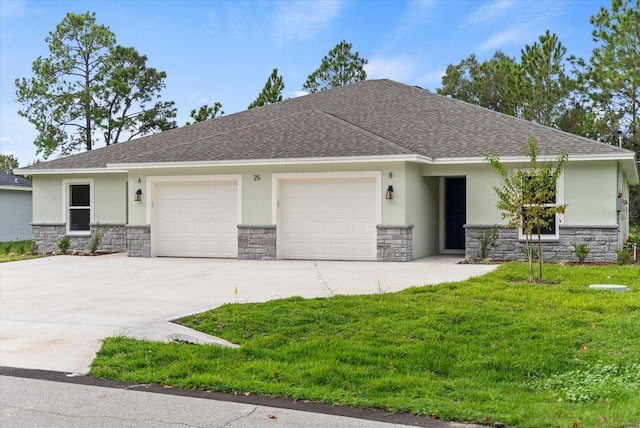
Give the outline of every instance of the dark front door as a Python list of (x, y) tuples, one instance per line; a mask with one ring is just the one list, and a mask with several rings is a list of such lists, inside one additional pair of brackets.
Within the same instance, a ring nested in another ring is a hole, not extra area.
[(464, 224), (466, 223), (466, 177), (447, 177), (445, 180), (445, 193), (444, 197), (445, 203), (445, 249), (450, 250), (463, 250), (465, 246)]

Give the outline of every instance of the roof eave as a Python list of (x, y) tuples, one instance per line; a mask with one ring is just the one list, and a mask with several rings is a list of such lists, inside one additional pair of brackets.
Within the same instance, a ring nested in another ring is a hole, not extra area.
[(77, 174), (102, 174), (107, 173), (111, 174), (116, 173), (127, 173), (127, 170), (114, 169), (102, 168), (94, 168), (61, 168), (51, 169), (53, 168), (45, 169), (27, 169), (29, 168), (15, 170), (13, 174), (22, 175), (46, 175)]
[(207, 167), (230, 166), (269, 166), (323, 164), (360, 163), (383, 162), (406, 162), (427, 163), (431, 163), (431, 158), (425, 156), (414, 154), (404, 154), (400, 155), (362, 156), (334, 157), (291, 158), (269, 159), (228, 160), (216, 161), (174, 162), (140, 163), (129, 163), (107, 164), (107, 169), (121, 169), (132, 170), (136, 169), (181, 168)]
[(32, 187), (30, 186), (12, 186), (0, 185), (0, 190), (19, 191), (26, 191), (30, 192), (32, 191)]

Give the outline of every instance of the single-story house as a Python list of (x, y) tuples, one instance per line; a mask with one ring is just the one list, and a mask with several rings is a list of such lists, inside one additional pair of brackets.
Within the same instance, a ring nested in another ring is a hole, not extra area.
[(0, 173), (0, 242), (32, 240), (31, 220), (32, 222), (32, 185), (31, 181), (16, 175), (5, 173)]
[[(528, 160), (522, 153), (528, 136), (537, 139), (540, 160), (553, 160), (565, 150), (570, 156), (557, 185), (556, 203), (569, 205), (543, 237), (545, 259), (574, 259), (572, 243), (590, 244), (590, 260), (616, 260), (616, 250), (627, 237), (629, 186), (640, 183), (634, 152), (556, 130), (390, 80), (368, 80), (163, 132), (128, 142), (41, 163), (19, 171), (33, 176), (33, 234), (40, 251), (54, 251), (61, 236), (72, 238), (72, 248), (85, 249), (92, 231), (104, 232), (99, 251), (126, 251), (131, 257), (214, 257), (218, 258), (404, 261), (445, 253), (476, 256), (481, 233), (494, 225), (504, 225), (493, 187), (499, 185), (499, 178), (485, 161), (485, 154), (497, 154), (511, 168), (525, 168)], [(495, 259), (515, 259), (524, 241), (519, 230), (500, 228), (498, 245), (489, 255)]]

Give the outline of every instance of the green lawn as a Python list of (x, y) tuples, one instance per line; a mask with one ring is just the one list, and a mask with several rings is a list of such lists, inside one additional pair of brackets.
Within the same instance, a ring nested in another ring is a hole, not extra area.
[[(628, 427), (640, 422), (640, 269), (632, 266), (545, 266), (546, 284), (526, 284), (527, 266), (512, 262), (487, 275), (464, 282), (413, 288), (397, 293), (316, 299), (289, 298), (260, 304), (232, 304), (181, 320), (183, 324), (242, 345), (236, 350), (179, 343), (162, 344), (119, 337), (106, 340), (92, 366), (90, 375), (135, 382), (303, 399), (342, 405), (381, 408), (393, 412), (410, 412), (442, 419), (486, 423), (500, 422), (517, 427)], [(590, 283), (613, 283), (629, 285), (631, 292), (619, 293), (587, 289)]]

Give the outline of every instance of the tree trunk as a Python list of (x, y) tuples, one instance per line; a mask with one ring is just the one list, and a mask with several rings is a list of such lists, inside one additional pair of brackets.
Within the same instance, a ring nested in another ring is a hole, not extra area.
[(532, 240), (530, 235), (525, 235), (528, 262), (529, 266), (529, 277), (528, 282), (533, 284), (534, 280), (533, 260), (532, 253)]
[(541, 240), (541, 236), (540, 229), (538, 229), (538, 254), (539, 272), (539, 276), (538, 281), (542, 283), (543, 271), (543, 262), (542, 257)]

